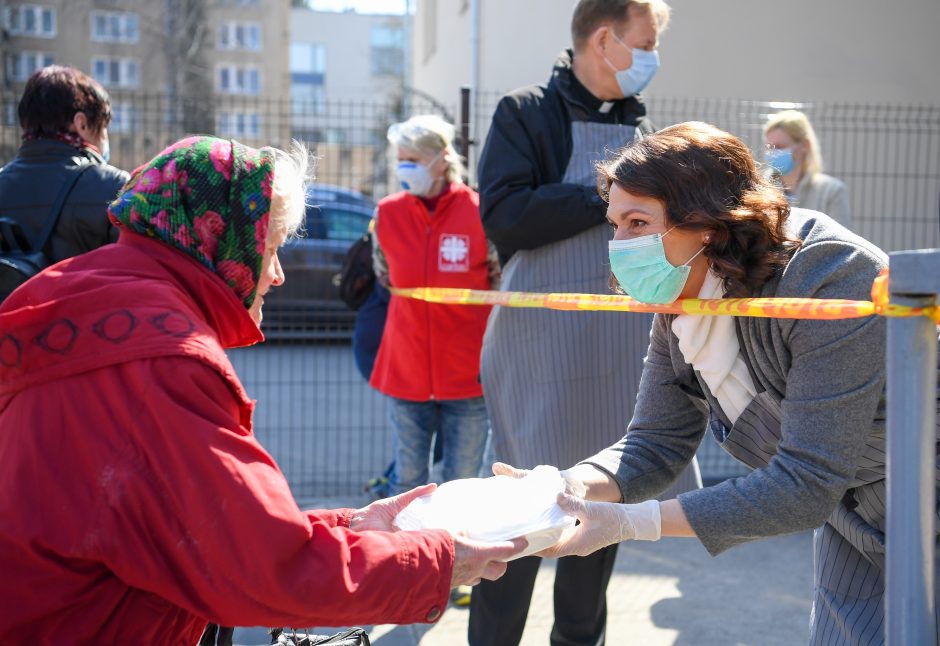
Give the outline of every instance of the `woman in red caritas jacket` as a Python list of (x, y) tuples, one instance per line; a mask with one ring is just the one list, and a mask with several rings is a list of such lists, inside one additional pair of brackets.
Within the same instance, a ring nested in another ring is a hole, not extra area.
[(442, 615), (452, 586), (500, 576), (516, 545), (482, 546), (440, 531), (395, 532), (390, 521), (406, 502), (433, 489), (432, 485), (356, 510), (299, 510), (280, 469), (252, 435), (253, 406), (223, 350), (264, 340), (259, 327), (265, 292), (284, 282), (276, 250), (303, 220), (306, 152), (287, 153), (209, 137), (192, 137), (176, 143), (135, 172), (108, 212), (121, 231), (118, 242), (51, 266), (12, 293), (0, 308), (0, 607), (0, 643), (34, 642), (195, 644), (208, 621), (224, 625), (302, 626), (434, 622)]
[[(479, 375), (479, 360), (489, 307), (434, 304), (392, 295), (383, 336), (370, 384), (391, 398), (390, 419), (396, 434), (395, 464), (390, 481), (391, 492), (398, 494), (428, 482), (432, 439), (436, 433), (443, 442), (443, 480), (478, 476), (489, 426)], [(396, 288), (433, 287), (491, 289), (498, 278), (498, 261), (494, 250), (487, 242), (480, 219), (478, 194), (461, 182), (463, 167), (453, 145), (454, 127), (435, 115), (421, 115), (389, 128), (388, 138), (398, 154), (397, 176), (404, 190), (379, 201), (373, 244), (376, 273), (381, 282)]]

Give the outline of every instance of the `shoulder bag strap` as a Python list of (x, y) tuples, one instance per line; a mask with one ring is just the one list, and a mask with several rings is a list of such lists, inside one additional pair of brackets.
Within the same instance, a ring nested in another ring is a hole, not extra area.
[(64, 184), (50, 210), (45, 223), (39, 237), (33, 247), (34, 251), (44, 251), (50, 237), (58, 222), (65, 203), (81, 175), (95, 164), (89, 163), (79, 168)]

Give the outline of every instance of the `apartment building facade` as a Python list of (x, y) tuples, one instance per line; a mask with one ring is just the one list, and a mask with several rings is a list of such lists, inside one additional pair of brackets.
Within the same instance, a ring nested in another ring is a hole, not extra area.
[(340, 184), (371, 194), (383, 194), (387, 189), (388, 173), (384, 160), (387, 147), (385, 133), (396, 115), (403, 115), (402, 99), (408, 54), (406, 41), (410, 18), (404, 15), (318, 11), (307, 8), (292, 8), (290, 22), (290, 88), (293, 137), (312, 144), (320, 158), (317, 169), (318, 182)]
[(97, 79), (111, 94), (113, 115), (110, 131), (115, 155), (126, 163), (140, 161), (140, 156), (187, 132), (209, 132), (253, 143), (287, 144), (290, 132), (289, 119), (282, 119), (276, 102), (287, 96), (289, 89), (288, 54), (288, 0), (122, 0), (43, 0), (39, 2), (5, 2), (0, 8), (0, 52), (2, 59), (5, 127), (16, 127), (15, 100), (30, 73), (51, 63), (73, 65)]

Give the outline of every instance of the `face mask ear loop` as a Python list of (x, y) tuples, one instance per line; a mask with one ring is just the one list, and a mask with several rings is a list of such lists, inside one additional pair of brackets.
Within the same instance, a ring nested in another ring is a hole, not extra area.
[(619, 44), (629, 51), (633, 52), (632, 51), (633, 48), (629, 46), (611, 30), (611, 34), (612, 38), (616, 40)]
[[(609, 30), (611, 37), (615, 40), (622, 46), (629, 51), (632, 51), (630, 47), (613, 32), (613, 30)], [(615, 72), (623, 71), (614, 66), (612, 62), (605, 56), (603, 56), (603, 59), (608, 66)]]
[(680, 225), (677, 224), (665, 231), (665, 232), (659, 235), (661, 239), (665, 237), (665, 236)]
[(707, 246), (708, 245), (703, 245), (701, 249), (692, 256), (687, 262), (683, 264), (683, 266), (687, 266), (697, 257), (704, 252)]

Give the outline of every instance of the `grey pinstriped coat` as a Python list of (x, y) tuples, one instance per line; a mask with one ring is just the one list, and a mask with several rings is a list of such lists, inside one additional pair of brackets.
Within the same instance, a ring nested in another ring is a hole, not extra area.
[[(705, 432), (703, 419), (716, 434), (731, 432), (721, 446), (753, 469), (749, 474), (712, 487), (680, 494), (679, 502), (702, 543), (713, 556), (743, 542), (816, 527), (816, 595), (811, 639), (813, 643), (882, 643), (883, 604), (885, 429), (885, 367), (886, 323), (879, 317), (833, 321), (745, 318), (737, 319), (742, 353), (748, 360), (760, 394), (735, 424), (731, 426), (712, 395), (683, 358), (670, 325), (674, 317), (656, 315), (634, 415), (624, 439), (588, 460), (617, 479), (625, 503), (650, 499), (668, 486), (693, 455)], [(872, 282), (887, 261), (882, 251), (819, 213), (794, 208), (788, 226), (804, 242), (783, 271), (765, 285), (759, 296), (869, 299)]]

